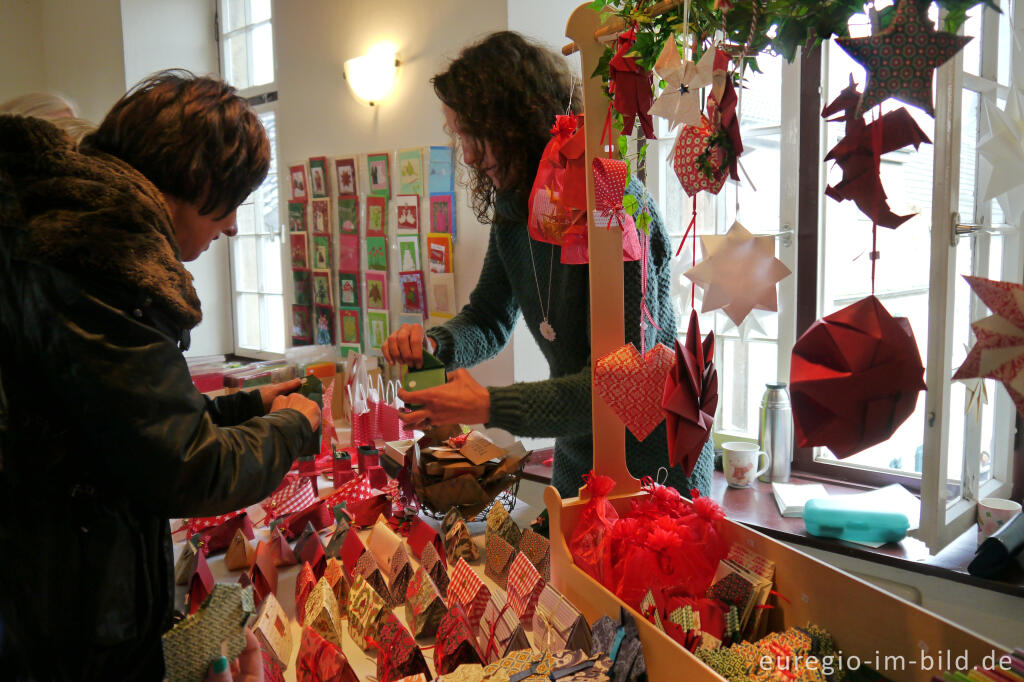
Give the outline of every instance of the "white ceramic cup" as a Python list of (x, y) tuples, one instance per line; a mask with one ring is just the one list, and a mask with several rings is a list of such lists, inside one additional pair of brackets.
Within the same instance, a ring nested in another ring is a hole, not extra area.
[[(757, 477), (766, 472), (769, 466), (769, 459), (766, 453), (754, 443), (741, 441), (723, 443), (723, 470), (729, 487), (740, 488), (749, 487)], [(761, 458), (765, 459), (761, 469), (757, 468)]]
[(1016, 501), (990, 497), (981, 499), (977, 504), (979, 536), (979, 543), (991, 536), (1002, 526), (1022, 511), (1022, 505)]

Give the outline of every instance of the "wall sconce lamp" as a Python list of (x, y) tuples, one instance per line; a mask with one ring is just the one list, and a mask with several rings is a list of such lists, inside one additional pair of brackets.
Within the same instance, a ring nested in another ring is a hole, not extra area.
[(399, 61), (396, 57), (396, 48), (389, 44), (379, 44), (372, 47), (365, 55), (344, 61), (344, 76), (353, 92), (357, 98), (373, 106), (389, 95), (395, 83)]

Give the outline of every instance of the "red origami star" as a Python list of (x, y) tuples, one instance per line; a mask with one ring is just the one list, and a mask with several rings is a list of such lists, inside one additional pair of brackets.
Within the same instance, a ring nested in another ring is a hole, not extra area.
[(681, 465), (687, 474), (691, 475), (712, 428), (718, 400), (717, 371), (713, 363), (714, 353), (714, 332), (709, 332), (702, 344), (696, 311), (691, 311), (685, 346), (677, 340), (675, 345), (676, 357), (665, 384), (662, 407), (666, 413), (670, 466)]

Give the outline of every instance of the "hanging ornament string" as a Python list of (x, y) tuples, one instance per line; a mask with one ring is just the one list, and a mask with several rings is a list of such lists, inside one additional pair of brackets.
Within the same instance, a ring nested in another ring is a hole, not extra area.
[[(881, 103), (876, 108), (875, 124), (872, 136), (872, 151), (875, 176), (880, 179), (880, 159), (883, 140), (883, 120), (881, 108)], [(876, 282), (876, 267), (880, 254), (877, 247), (877, 220), (872, 220), (872, 248), (870, 253), (871, 271), (871, 293), (874, 297)], [(876, 208), (873, 214), (878, 215), (881, 208), (883, 194), (879, 192), (876, 196)]]
[(648, 283), (649, 238), (643, 231), (637, 230), (641, 245), (641, 259), (640, 263), (641, 275), (641, 305), (640, 328), (641, 354), (646, 354), (645, 324), (648, 324), (658, 331), (662, 330), (653, 317), (647, 305), (646, 298)]

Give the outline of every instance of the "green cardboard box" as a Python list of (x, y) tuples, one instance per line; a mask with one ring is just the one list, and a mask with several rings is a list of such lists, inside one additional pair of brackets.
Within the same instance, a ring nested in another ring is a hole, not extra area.
[[(408, 391), (416, 391), (443, 385), (446, 383), (446, 371), (444, 365), (430, 353), (423, 351), (423, 363), (421, 369), (414, 369), (407, 366), (403, 378), (403, 390)], [(416, 408), (420, 406), (409, 404), (409, 408)]]

